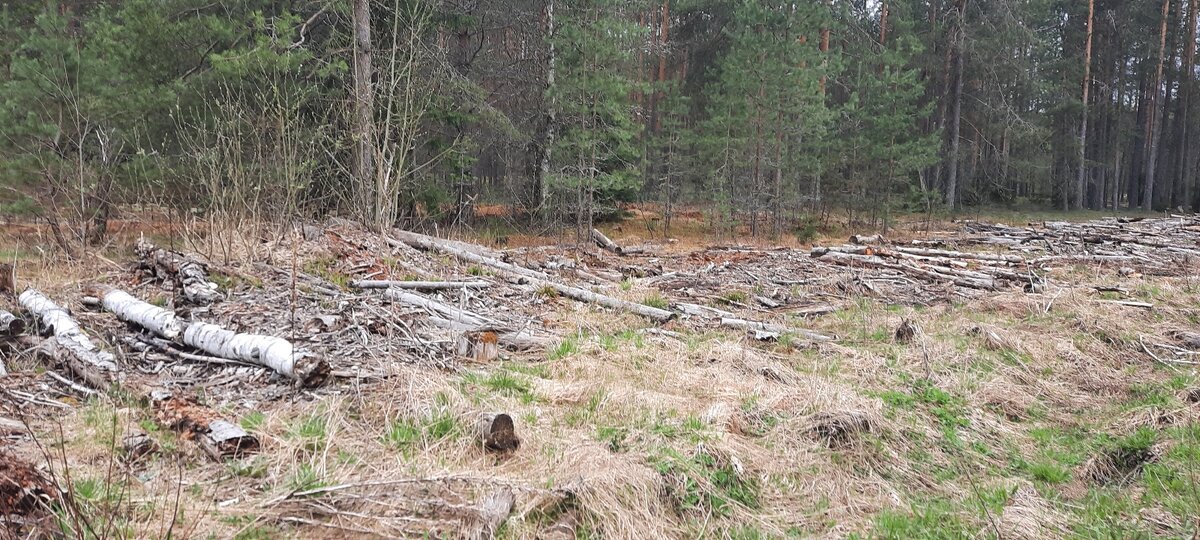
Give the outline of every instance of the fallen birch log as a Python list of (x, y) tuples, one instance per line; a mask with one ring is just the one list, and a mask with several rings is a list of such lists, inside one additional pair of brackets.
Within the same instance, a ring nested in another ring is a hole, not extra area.
[(721, 326), (747, 331), (764, 332), (777, 335), (790, 334), (795, 335), (813, 341), (836, 341), (835, 337), (810, 330), (801, 328), (792, 328), (761, 322), (727, 317), (723, 317), (720, 322)]
[[(101, 350), (85, 335), (77, 322), (62, 308), (35, 289), (27, 289), (17, 298), (21, 305), (39, 320), (43, 332), (53, 336), (42, 345), (48, 354), (64, 359), (73, 373), (95, 387), (103, 388), (119, 371), (112, 354)], [(66, 353), (60, 355), (58, 349)]]
[(198, 322), (193, 322), (188, 324), (183, 333), (182, 340), (184, 344), (219, 357), (249, 362), (268, 367), (280, 374), (290, 378), (305, 387), (320, 386), (329, 377), (330, 369), (328, 363), (322, 358), (295, 350), (291, 342), (279, 337), (251, 334), (239, 334), (216, 325)]
[[(439, 241), (430, 237), (412, 239), (411, 245), (420, 249), (440, 251), (457, 257), (462, 260), (487, 266), (530, 278), (534, 286), (552, 288), (564, 296), (580, 301), (628, 311), (662, 322), (668, 321), (674, 317), (674, 313), (665, 310), (631, 302), (551, 281), (549, 275), (498, 260), (476, 254)], [(389, 239), (389, 243), (394, 241)]]
[(855, 244), (877, 244), (883, 242), (883, 238), (880, 234), (870, 235), (856, 235), (849, 236), (849, 242)]
[(483, 540), (495, 538), (501, 527), (512, 511), (516, 496), (510, 488), (505, 487), (492, 492), (484, 498), (476, 512), (478, 517), (468, 520), (468, 526), (461, 532), (461, 538), (468, 540)]
[(484, 413), (476, 421), (473, 426), (475, 440), (486, 450), (494, 452), (510, 452), (519, 448), (521, 442), (515, 431), (515, 424), (510, 415), (502, 413)]
[(592, 227), (591, 234), (592, 240), (600, 247), (618, 254), (622, 254), (622, 248), (597, 229)]
[(419, 249), (446, 253), (467, 262), (492, 267), (515, 274), (539, 280), (549, 280), (550, 276), (544, 273), (508, 263), (459, 247), (463, 243), (439, 239), (406, 231), (395, 231), (401, 240), (387, 239), (389, 245), (404, 244)]
[(468, 288), (473, 289), (480, 289), (490, 287), (491, 283), (484, 281), (406, 281), (384, 280), (356, 280), (350, 282), (350, 287), (362, 289), (386, 289), (390, 288), (424, 290), (451, 290)]
[(23, 333), (25, 326), (24, 320), (15, 316), (11, 313), (4, 310), (0, 310), (0, 336), (14, 336)]
[(134, 249), (140, 259), (141, 266), (160, 279), (173, 282), (179, 288), (184, 299), (191, 303), (203, 305), (219, 301), (222, 297), (217, 285), (208, 280), (206, 267), (200, 262), (179, 253), (156, 247), (140, 237)]
[(239, 334), (216, 325), (200, 322), (186, 323), (178, 320), (174, 313), (142, 301), (118, 289), (98, 287), (103, 307), (123, 320), (137, 325), (167, 339), (180, 341), (186, 345), (218, 357), (266, 366), (306, 387), (320, 385), (328, 377), (330, 368), (322, 358), (295, 351), (291, 342), (278, 337), (250, 334)]

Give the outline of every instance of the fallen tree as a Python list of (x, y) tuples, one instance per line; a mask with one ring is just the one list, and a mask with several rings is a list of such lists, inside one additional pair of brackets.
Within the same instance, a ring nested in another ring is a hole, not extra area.
[(462, 260), (491, 267), (529, 278), (534, 286), (552, 288), (560, 294), (581, 302), (593, 303), (611, 308), (625, 310), (661, 322), (669, 321), (676, 315), (669, 311), (627, 301), (552, 281), (549, 275), (478, 254), (428, 236), (407, 233), (405, 243), (419, 249), (438, 251), (452, 255)]
[(257, 450), (259, 446), (258, 439), (236, 424), (225, 420), (209, 409), (189, 399), (178, 397), (168, 392), (158, 391), (151, 394), (156, 416), (159, 422), (180, 433), (183, 437), (196, 443), (211, 458), (218, 461), (226, 457), (237, 457)]
[(268, 367), (306, 387), (321, 385), (327, 378), (331, 369), (322, 358), (295, 351), (291, 341), (276, 337), (232, 332), (217, 325), (200, 322), (182, 322), (172, 312), (139, 300), (120, 290), (107, 287), (94, 287), (95, 291), (104, 308), (122, 320), (140, 326), (166, 339), (178, 340), (183, 344), (222, 358), (242, 361)]
[(42, 332), (51, 336), (40, 347), (46, 354), (64, 361), (73, 374), (96, 388), (105, 388), (115, 377), (119, 371), (112, 354), (99, 349), (83, 331), (77, 322), (62, 308), (35, 289), (28, 289), (21, 293), (18, 299), (21, 305), (38, 319)]
[(156, 247), (143, 238), (139, 238), (134, 250), (139, 257), (139, 266), (158, 278), (175, 284), (184, 299), (193, 304), (204, 305), (219, 301), (222, 297), (218, 285), (208, 280), (207, 269), (203, 263), (179, 253)]
[(350, 282), (350, 287), (364, 289), (384, 289), (393, 288), (400, 289), (433, 290), (480, 289), (490, 287), (491, 283), (484, 281), (405, 281), (383, 280), (355, 280)]

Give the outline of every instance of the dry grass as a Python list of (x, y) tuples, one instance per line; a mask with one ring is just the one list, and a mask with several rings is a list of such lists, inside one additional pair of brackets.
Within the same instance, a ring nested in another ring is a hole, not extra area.
[[(680, 327), (681, 339), (638, 332), (645, 322), (551, 297), (544, 306), (546, 322), (570, 343), (553, 351), (449, 372), (391, 364), (383, 381), (350, 382), (322, 395), (285, 395), (269, 403), (217, 398), (213, 403), (260, 437), (260, 454), (223, 464), (207, 461), (193, 446), (151, 423), (142, 404), (103, 398), (33, 422), (40, 439), (65, 453), (73, 481), (119, 486), (121, 503), (96, 510), (97, 521), (112, 520), (130, 537), (160, 537), (169, 526), (196, 538), (353, 537), (452, 534), (477, 520), (471, 509), (496, 489), (514, 490), (517, 503), (499, 535), (505, 538), (539, 538), (567, 516), (579, 538), (756, 538), (798, 536), (962, 537), (1047, 538), (1102, 532), (1123, 536), (1130, 519), (1154, 534), (1181, 535), (1198, 527), (1183, 511), (1196, 484), (1176, 444), (1165, 444), (1200, 420), (1193, 369), (1160, 365), (1142, 351), (1142, 343), (1167, 343), (1169, 330), (1196, 326), (1200, 293), (1185, 280), (1140, 278), (1125, 285), (1157, 304), (1151, 312), (1102, 302), (1081, 288), (1052, 288), (1041, 294), (1003, 293), (979, 300), (924, 308), (888, 306), (864, 300), (811, 326), (844, 337), (840, 342), (800, 350), (723, 331), (700, 332)], [(511, 413), (523, 443), (516, 453), (498, 457), (474, 445), (466, 429), (482, 410)], [(46, 257), (23, 262), (23, 275), (35, 285), (62, 291), (111, 268), (103, 260), (69, 265)], [(135, 465), (112, 462), (113, 440), (128, 430), (148, 428), (164, 451)], [(1122, 496), (1120, 489), (1154, 490), (1144, 474), (1168, 474), (1189, 488), (1104, 507), (1096, 501)], [(1087, 270), (1057, 277), (1062, 283), (1116, 281), (1115, 272)], [(636, 284), (610, 293), (638, 302), (655, 291)], [(1141, 430), (1156, 434), (1150, 446), (1121, 443)], [(895, 330), (906, 320), (920, 329), (907, 340), (896, 340)], [(1092, 516), (1096, 510), (1129, 518), (1115, 525)], [(282, 245), (257, 247), (281, 258), (288, 248)], [(39, 453), (24, 445), (24, 457), (37, 460)], [(331, 253), (300, 253), (301, 258), (330, 257)]]

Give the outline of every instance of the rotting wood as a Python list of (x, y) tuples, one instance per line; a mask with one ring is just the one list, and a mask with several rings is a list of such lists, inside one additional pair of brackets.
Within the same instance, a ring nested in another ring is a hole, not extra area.
[[(33, 534), (27, 530), (22, 533), (23, 525), (29, 525), (36, 529), (39, 521), (50, 519), (52, 505), (62, 500), (63, 493), (51, 479), (47, 477), (33, 464), (0, 447), (0, 530), (12, 534), (14, 538), (24, 538), (28, 534), (30, 538), (42, 537), (42, 534)], [(47, 523), (46, 531), (52, 523)]]
[(135, 246), (135, 251), (140, 260), (139, 265), (160, 279), (174, 283), (180, 290), (183, 298), (192, 304), (205, 305), (221, 300), (223, 296), (219, 291), (219, 287), (208, 279), (207, 270), (203, 263), (179, 253), (156, 247), (141, 236)]
[(467, 331), (460, 334), (455, 344), (455, 352), (460, 356), (470, 358), (477, 362), (488, 362), (495, 359), (499, 356), (499, 337), (494, 331)]
[(484, 281), (407, 281), (385, 280), (356, 280), (350, 282), (350, 287), (364, 289), (386, 289), (390, 288), (424, 290), (443, 290), (472, 289), (480, 289), (490, 287), (491, 283)]
[(473, 425), (474, 440), (487, 451), (505, 453), (514, 451), (519, 448), (521, 441), (516, 433), (514, 421), (510, 415), (503, 413), (482, 413)]
[(0, 295), (10, 295), (15, 294), (15, 268), (13, 265), (6, 263), (0, 263)]
[(115, 377), (119, 371), (112, 354), (98, 348), (82, 330), (80, 326), (66, 311), (44, 295), (35, 289), (28, 289), (21, 293), (18, 299), (21, 305), (39, 320), (40, 327), (52, 337), (42, 344), (43, 350), (50, 356), (64, 360), (74, 374), (96, 388), (102, 388)]
[[(609, 308), (625, 310), (661, 322), (669, 321), (676, 316), (673, 312), (627, 301), (552, 281), (549, 275), (471, 252), (430, 237), (409, 233), (403, 238), (409, 238), (404, 242), (419, 249), (440, 251), (454, 256), (462, 260), (487, 266), (530, 278), (531, 284), (537, 287), (549, 287), (563, 295), (578, 301), (593, 303)], [(389, 239), (389, 243), (396, 241)]]
[(226, 457), (238, 457), (255, 451), (260, 446), (257, 438), (247, 432), (238, 425), (223, 419), (212, 411), (188, 399), (175, 396), (168, 392), (159, 391), (151, 393), (156, 416), (160, 422), (181, 433), (183, 437), (196, 443), (212, 458), (219, 461)]
[(726, 317), (722, 317), (720, 322), (721, 326), (747, 331), (764, 332), (772, 334), (781, 335), (788, 334), (812, 341), (835, 341), (836, 337), (824, 334), (808, 329), (792, 327), (788, 327), (767, 323), (742, 319)]

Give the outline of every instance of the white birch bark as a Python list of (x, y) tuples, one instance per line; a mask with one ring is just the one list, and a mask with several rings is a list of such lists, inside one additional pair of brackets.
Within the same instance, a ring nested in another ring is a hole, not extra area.
[(109, 289), (101, 296), (103, 308), (114, 314), (123, 321), (134, 323), (164, 338), (174, 340), (182, 334), (183, 330), (181, 322), (177, 320), (175, 313), (142, 301), (118, 289)]
[(25, 325), (23, 320), (4, 310), (0, 310), (0, 336), (5, 336), (18, 335), (24, 331)]
[(18, 301), (25, 309), (38, 318), (43, 328), (48, 330), (56, 344), (87, 364), (107, 372), (116, 373), (118, 369), (112, 354), (101, 350), (85, 335), (77, 322), (62, 308), (37, 290), (28, 289), (19, 295)]
[(182, 343), (218, 357), (244, 361), (265, 366), (306, 386), (318, 385), (328, 376), (329, 370), (328, 364), (316, 357), (295, 351), (291, 342), (278, 337), (250, 334), (240, 334), (210, 323), (192, 322), (187, 325), (183, 332)]

